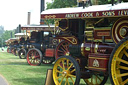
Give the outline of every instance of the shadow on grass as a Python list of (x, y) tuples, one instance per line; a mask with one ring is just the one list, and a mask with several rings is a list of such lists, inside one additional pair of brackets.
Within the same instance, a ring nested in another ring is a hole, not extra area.
[(42, 65), (44, 66), (40, 65), (42, 66), (34, 66), (31, 68), (25, 70), (28, 72), (41, 73), (43, 73), (43, 75), (46, 74), (46, 73), (48, 69), (52, 69), (53, 67), (53, 65)]
[(5, 64), (6, 65), (28, 65), (27, 62), (7, 62), (9, 63)]
[(23, 83), (23, 85), (44, 85), (45, 81), (45, 78), (39, 77), (41, 78), (28, 78), (18, 79), (14, 79), (12, 80), (20, 83)]
[(41, 66), (49, 66), (53, 67), (55, 65), (53, 64), (41, 64)]

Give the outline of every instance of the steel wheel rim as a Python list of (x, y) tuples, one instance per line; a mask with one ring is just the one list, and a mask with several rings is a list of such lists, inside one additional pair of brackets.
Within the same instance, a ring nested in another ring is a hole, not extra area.
[(90, 77), (92, 78), (86, 79), (83, 80), (89, 85), (101, 85), (104, 80), (107, 76), (103, 75), (105, 76), (102, 75), (101, 77), (101, 74), (98, 72), (94, 72), (94, 74)]
[(56, 59), (60, 57), (61, 56), (65, 56), (63, 55), (69, 56), (70, 55), (69, 50), (69, 45), (70, 43), (66, 41), (62, 41), (57, 47), (56, 52)]
[[(111, 66), (111, 73), (114, 84), (119, 85), (123, 85), (128, 84), (128, 65), (128, 60), (125, 60), (122, 58), (126, 57), (124, 58), (128, 59), (128, 51), (127, 53), (128, 47), (128, 43), (127, 45), (128, 41), (127, 41), (123, 43), (117, 48), (117, 49), (113, 56)], [(122, 65), (122, 63), (125, 64), (127, 64), (127, 65)], [(122, 74), (123, 69), (124, 71)], [(125, 79), (126, 80), (123, 79), (124, 77)], [(126, 71), (127, 69), (127, 73)], [(125, 78), (126, 76), (127, 78)]]
[(35, 66), (39, 65), (40, 61), (40, 54), (35, 50), (30, 50), (27, 54), (27, 61), (30, 65)]
[[(62, 59), (58, 59), (56, 63), (54, 64), (53, 71), (53, 78), (56, 85), (62, 85), (63, 82), (65, 85), (74, 85), (75, 83), (76, 77), (77, 76), (72, 74), (77, 70), (73, 67), (75, 66), (73, 64), (69, 59), (65, 58), (60, 58)], [(73, 84), (70, 84), (71, 83)]]

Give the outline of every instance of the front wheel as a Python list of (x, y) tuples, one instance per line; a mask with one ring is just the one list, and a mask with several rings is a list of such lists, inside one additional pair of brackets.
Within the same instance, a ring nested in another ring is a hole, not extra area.
[(17, 53), (17, 48), (14, 48), (14, 51), (13, 53), (16, 57), (17, 55), (16, 51)]
[(108, 66), (109, 69), (110, 79), (113, 85), (128, 85), (128, 37), (124, 38), (123, 40), (117, 44), (115, 48), (114, 48), (109, 60), (109, 68)]
[(10, 48), (7, 48), (7, 52), (10, 53)]
[(43, 58), (42, 59), (42, 54), (40, 50), (35, 48), (33, 48), (29, 50), (27, 54), (27, 61), (29, 65), (33, 66), (37, 66), (41, 65)]
[(18, 51), (18, 55), (20, 59), (25, 59), (26, 57), (26, 50), (25, 49), (21, 49)]
[(76, 60), (72, 57), (67, 56), (63, 56), (59, 58), (58, 58), (55, 63), (53, 69), (53, 78), (56, 85), (79, 85), (80, 79), (80, 68)]

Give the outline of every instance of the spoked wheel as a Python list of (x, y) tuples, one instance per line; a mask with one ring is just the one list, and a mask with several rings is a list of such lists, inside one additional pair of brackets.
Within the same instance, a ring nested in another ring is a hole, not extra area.
[(16, 57), (17, 55), (16, 54), (16, 50), (18, 49), (14, 48), (13, 50), (14, 52), (13, 53)]
[(109, 69), (110, 79), (112, 83), (112, 84), (117, 85), (128, 85), (128, 37), (124, 38), (121, 42), (118, 43), (120, 44), (117, 44), (112, 53), (110, 57), (109, 64)]
[(10, 48), (7, 48), (7, 52), (10, 53)]
[(14, 54), (14, 48), (12, 48), (11, 51), (12, 54)]
[(24, 49), (20, 49), (18, 52), (19, 58), (21, 59), (25, 59), (26, 57), (26, 50)]
[(63, 55), (69, 56), (69, 45), (70, 43), (66, 41), (61, 41), (63, 42), (60, 42), (56, 49), (56, 59), (60, 57), (61, 56), (65, 56)]
[(41, 65), (42, 61), (42, 55), (41, 51), (35, 48), (33, 48), (29, 50), (27, 54), (27, 61), (29, 65), (33, 66), (37, 66)]
[(17, 48), (15, 52), (15, 55), (18, 56), (18, 51), (19, 53), (20, 48)]
[(55, 63), (53, 69), (53, 78), (56, 85), (79, 85), (80, 79), (80, 69), (78, 64), (76, 60), (72, 57), (67, 56), (63, 56), (59, 58), (58, 58)]
[(55, 59), (53, 58), (49, 58), (43, 57), (42, 63), (45, 64), (52, 64), (52, 61), (53, 63)]
[(104, 85), (106, 82), (108, 78), (108, 75), (103, 73), (97, 72), (92, 72), (92, 74), (90, 78), (86, 79), (84, 79), (85, 83), (88, 85)]

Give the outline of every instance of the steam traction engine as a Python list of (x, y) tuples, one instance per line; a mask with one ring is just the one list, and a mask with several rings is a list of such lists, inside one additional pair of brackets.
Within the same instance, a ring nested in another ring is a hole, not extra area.
[(25, 45), (25, 38), (24, 40), (25, 34), (23, 33), (16, 33), (15, 36), (17, 39), (17, 44), (16, 44), (14, 49), (13, 50), (14, 52), (13, 53), (16, 57), (18, 54), (19, 57), (20, 59), (21, 57), (22, 56), (17, 53), (20, 51), (21, 51), (21, 47), (24, 43)]
[(41, 18), (45, 20), (46, 19), (54, 19), (56, 20), (55, 25), (56, 23), (55, 27), (59, 27), (58, 36), (57, 33), (55, 38), (60, 39), (65, 41), (65, 43), (61, 43), (57, 46), (56, 53), (56, 58), (58, 58), (55, 63), (53, 69), (53, 78), (56, 85), (79, 85), (80, 79), (81, 78), (89, 85), (103, 85), (106, 83), (108, 75), (109, 73), (112, 84), (119, 85), (124, 85), (128, 84), (128, 37), (126, 37), (128, 34), (128, 3), (120, 3), (116, 5), (111, 6), (113, 5), (109, 4), (105, 5), (95, 5), (83, 8), (83, 7), (70, 8), (52, 9), (44, 11), (41, 14)]
[(20, 59), (25, 59), (26, 57), (27, 47), (26, 49), (27, 40), (25, 40), (25, 37), (28, 35), (25, 34), (24, 36), (19, 39), (19, 46), (17, 50), (16, 51), (17, 56), (18, 55)]
[(40, 63), (46, 64), (50, 64), (54, 61), (55, 57), (54, 59), (55, 53), (54, 55), (55, 51), (54, 53), (55, 50), (54, 50), (57, 44), (56, 38), (55, 40), (52, 35), (52, 34), (54, 30), (53, 27), (49, 27), (46, 25), (34, 26), (29, 25), (25, 26), (22, 26), (22, 30), (25, 30), (30, 33), (30, 35), (27, 40), (27, 44), (23, 46), (23, 47), (27, 49), (26, 56), (26, 57), (28, 64), (33, 65), (31, 66), (36, 66), (42, 64)]
[(12, 38), (8, 39), (6, 44), (8, 45), (7, 52), (9, 53), (13, 53), (14, 55), (14, 50), (18, 44), (18, 39), (16, 38)]

